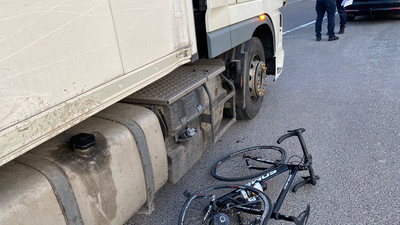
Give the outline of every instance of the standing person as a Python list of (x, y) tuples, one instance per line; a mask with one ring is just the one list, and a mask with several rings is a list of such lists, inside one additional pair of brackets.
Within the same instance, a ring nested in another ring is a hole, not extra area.
[(316, 3), (316, 7), (317, 17), (315, 27), (316, 36), (316, 40), (319, 41), (321, 40), (321, 35), (323, 16), (324, 18), (325, 11), (327, 12), (328, 22), (328, 29), (329, 41), (339, 40), (339, 37), (335, 36), (334, 30), (335, 24), (335, 22), (336, 0), (317, 0)]
[(344, 0), (336, 0), (337, 9), (340, 19), (340, 27), (339, 34), (343, 34), (344, 32), (345, 27), (347, 20), (347, 15), (345, 11), (345, 8), (341, 5), (343, 1)]

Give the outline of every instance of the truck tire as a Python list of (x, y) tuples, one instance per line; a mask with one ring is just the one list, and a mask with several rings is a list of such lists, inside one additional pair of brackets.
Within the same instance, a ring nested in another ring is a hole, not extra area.
[(243, 79), (244, 97), (245, 105), (244, 109), (237, 109), (237, 119), (251, 119), (255, 117), (258, 113), (261, 107), (263, 100), (263, 95), (264, 94), (260, 95), (258, 86), (257, 82), (260, 78), (257, 64), (261, 63), (265, 65), (265, 58), (264, 49), (261, 41), (257, 37), (253, 37), (244, 44), (244, 52), (241, 53), (248, 53), (246, 54), (241, 54), (245, 57), (242, 58), (245, 66), (245, 70), (243, 73)]

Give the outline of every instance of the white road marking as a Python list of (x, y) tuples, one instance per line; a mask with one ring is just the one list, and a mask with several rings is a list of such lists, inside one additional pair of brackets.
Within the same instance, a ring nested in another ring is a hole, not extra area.
[(295, 0), (293, 1), (288, 2), (290, 1), (288, 1), (286, 5), (288, 5), (292, 3), (301, 2), (306, 0)]
[[(312, 21), (312, 22), (307, 23), (300, 26), (284, 32), (282, 34), (284, 35), (291, 32), (307, 26), (314, 24), (316, 21)], [(326, 16), (322, 19), (326, 19), (328, 17)], [(335, 15), (338, 14), (336, 11)]]

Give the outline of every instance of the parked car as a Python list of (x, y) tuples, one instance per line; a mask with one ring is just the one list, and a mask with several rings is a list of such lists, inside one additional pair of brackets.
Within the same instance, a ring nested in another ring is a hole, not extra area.
[(384, 14), (399, 14), (400, 12), (400, 0), (353, 0), (353, 4), (351, 5), (346, 7), (345, 10), (347, 14), (347, 19), (348, 21), (352, 21), (354, 20), (356, 16), (363, 15), (368, 15), (372, 17), (375, 15)]

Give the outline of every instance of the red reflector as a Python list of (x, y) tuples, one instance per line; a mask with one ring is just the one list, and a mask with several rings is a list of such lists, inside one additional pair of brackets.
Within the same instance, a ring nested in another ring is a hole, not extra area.
[(395, 8), (390, 8), (391, 10), (400, 9), (400, 7), (393, 7)]

